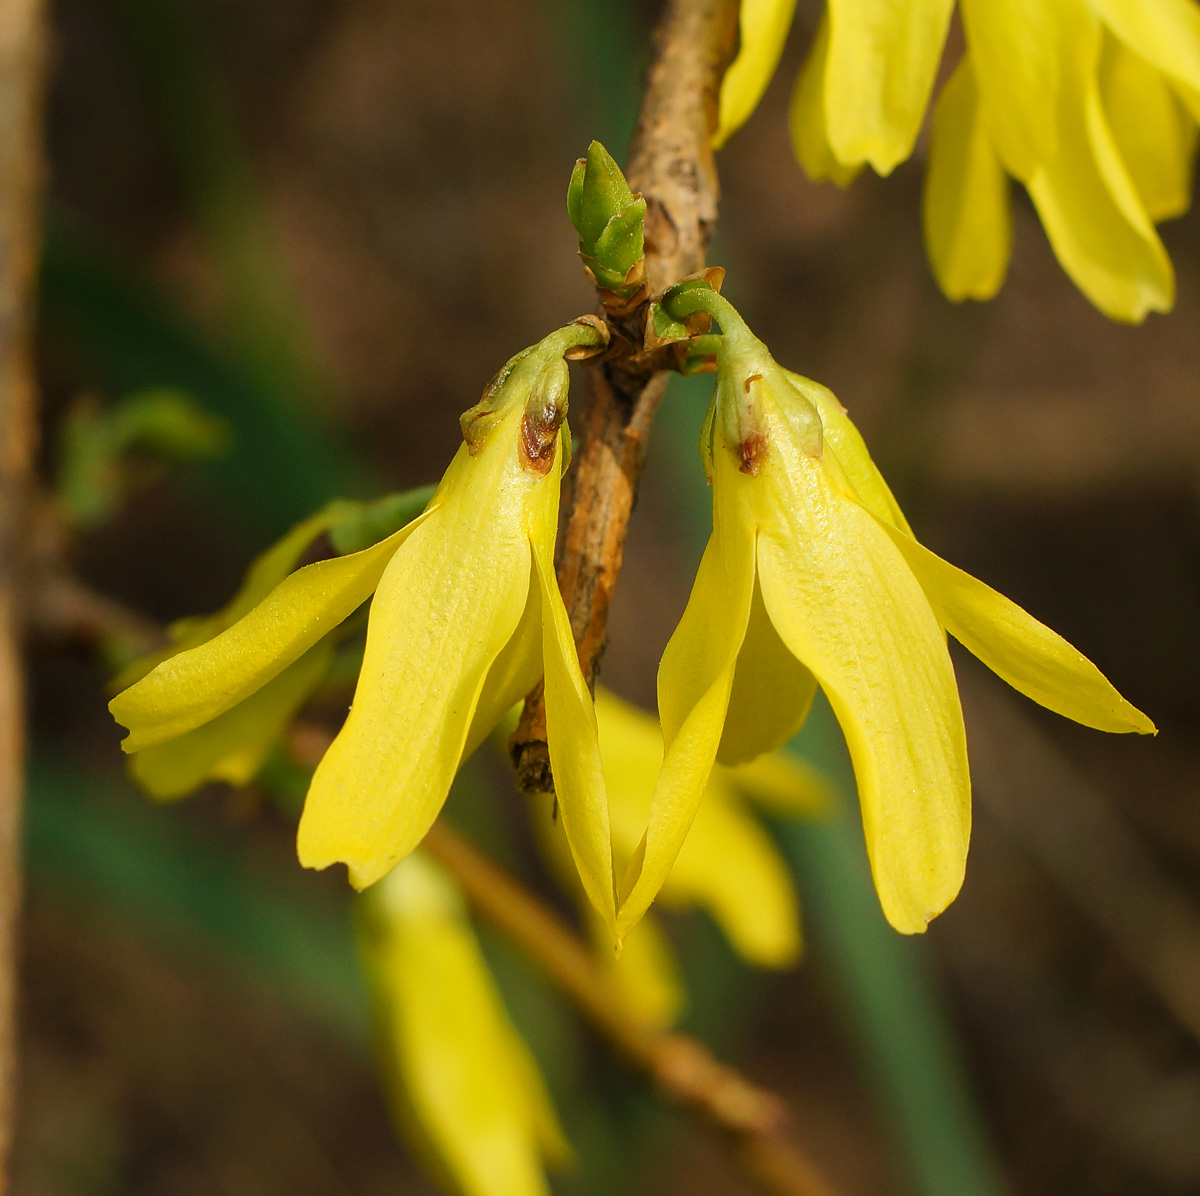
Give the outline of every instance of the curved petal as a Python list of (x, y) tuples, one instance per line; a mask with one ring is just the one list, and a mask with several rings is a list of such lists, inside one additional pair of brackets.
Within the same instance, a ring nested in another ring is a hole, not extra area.
[(911, 154), (927, 108), (955, 0), (829, 0), (830, 30), (829, 58), (825, 74), (825, 101), (829, 143), (836, 158), (845, 165), (869, 162), (879, 174), (886, 175)]
[(1139, 55), (1193, 94), (1200, 93), (1200, 9), (1193, 0), (1088, 0), (1091, 8), (1120, 39)]
[(108, 704), (114, 719), (131, 730), (121, 747), (129, 753), (175, 737), (200, 726), (232, 708), (275, 677), (347, 617), (371, 595), (392, 558), (432, 511), (426, 513), (391, 537), (359, 553), (314, 563), (288, 576), (236, 623), (201, 645), (174, 655)]
[(916, 541), (891, 528), (886, 529), (920, 583), (941, 625), (1002, 679), (1034, 701), (1063, 716), (1102, 731), (1154, 733), (1154, 723), (1122, 697), (1093, 664), (1064, 639), (991, 587), (938, 557)]
[(1103, 107), (1115, 144), (1150, 219), (1156, 222), (1182, 215), (1191, 204), (1193, 164), (1198, 128), (1157, 70), (1114, 37), (1106, 35), (1101, 59), (1100, 82)]
[(1112, 319), (1139, 323), (1149, 311), (1168, 311), (1174, 302), (1174, 277), (1171, 264), (1122, 162), (1102, 108), (1097, 75), (1101, 30), (1093, 17), (1075, 0), (1064, 12), (1073, 15), (1061, 40), (1064, 66), (1056, 115), (1059, 152), (1033, 174), (1026, 184), (1061, 265), (1090, 300)]
[(1059, 85), (1059, 5), (1041, 0), (960, 0), (966, 42), (979, 93), (983, 117), (994, 145), (1009, 172), (1022, 180), (1028, 179), (1037, 166), (1053, 157), (1056, 151), (1056, 127), (1046, 116), (1055, 110)]
[[(653, 796), (645, 835), (624, 876), (617, 926), (619, 937), (641, 918), (666, 879), (690, 827), (716, 757), (723, 730), (738, 655), (746, 633), (754, 586), (754, 544), (752, 528), (741, 524), (738, 512), (723, 501), (724, 489), (714, 482), (714, 531), (702, 559), (685, 613), (669, 642), (659, 666), (658, 685), (659, 710), (666, 750)], [(717, 477), (735, 468), (729, 451), (719, 444), (713, 460)]]
[(1004, 281), (1012, 249), (1012, 218), (1008, 179), (985, 128), (970, 59), (964, 58), (942, 91), (936, 106), (923, 195), (923, 223), (925, 246), (935, 277), (942, 291), (951, 300), (992, 298)]
[(563, 827), (585, 892), (608, 928), (613, 928), (615, 908), (609, 814), (593, 701), (581, 671), (568, 617), (553, 570), (553, 523), (549, 524), (549, 534), (534, 538), (533, 553), (541, 598), (547, 741)]
[(789, 109), (789, 126), (794, 154), (807, 175), (814, 182), (828, 179), (843, 187), (848, 186), (861, 170), (861, 165), (845, 165), (838, 161), (829, 145), (825, 101), (825, 79), (829, 40), (829, 19), (826, 11), (821, 17), (812, 47), (797, 78)]
[(421, 840), (442, 806), (458, 766), (486, 674), (515, 631), (526, 604), (530, 581), (530, 555), (526, 525), (531, 488), (540, 484), (522, 473), (514, 452), (497, 457), (494, 469), (480, 456), (476, 470), (463, 449), (456, 461), (457, 475), (445, 498), (397, 551), (379, 583), (371, 613), (362, 667), (350, 715), (314, 774), (300, 823), (297, 843), (301, 864), (319, 869), (338, 861), (348, 864), (352, 884), (361, 889), (380, 879)]
[(807, 718), (817, 687), (813, 674), (787, 650), (766, 613), (760, 589), (756, 583), (744, 641), (738, 655), (725, 723), (716, 759), (724, 766), (738, 765), (775, 750), (797, 733)]
[(963, 878), (970, 826), (970, 787), (961, 710), (945, 639), (919, 584), (882, 525), (860, 505), (841, 493), (830, 477), (831, 463), (773, 450), (763, 493), (758, 552), (760, 582), (767, 610), (788, 649), (809, 666), (827, 694), (845, 734), (857, 777), (866, 840), (881, 904), (892, 926), (905, 933), (920, 932), (955, 897)]
[(141, 750), (130, 757), (130, 773), (143, 789), (157, 799), (170, 799), (184, 796), (211, 780), (225, 781), (236, 786), (245, 785), (259, 772), (268, 754), (298, 709), (303, 705), (328, 668), (335, 644), (327, 636), (259, 690), (217, 718), (179, 737)]
[(908, 522), (885, 480), (872, 459), (862, 436), (846, 410), (830, 390), (821, 384), (785, 369), (787, 379), (818, 411), (821, 420), (825, 450), (832, 450), (842, 470), (862, 504), (880, 519), (911, 534)]
[(724, 75), (719, 94), (718, 128), (713, 137), (713, 148), (720, 148), (727, 140), (752, 114), (776, 69), (791, 25), (796, 0), (742, 0), (739, 16), (740, 47), (737, 56)]

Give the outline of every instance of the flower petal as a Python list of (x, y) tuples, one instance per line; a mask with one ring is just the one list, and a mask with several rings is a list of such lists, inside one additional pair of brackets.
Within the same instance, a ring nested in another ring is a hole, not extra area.
[(886, 175), (911, 154), (927, 108), (955, 0), (829, 0), (830, 30), (829, 58), (825, 74), (825, 98), (829, 143), (836, 158), (846, 165), (869, 162), (879, 174)]
[(1089, 0), (1090, 7), (1113, 32), (1135, 52), (1195, 96), (1200, 90), (1200, 10), (1193, 0)]
[(237, 622), (203, 644), (172, 656), (108, 704), (111, 714), (131, 732), (121, 746), (130, 753), (191, 731), (234, 707), (289, 666), (370, 597), (389, 562), (431, 512), (425, 514), (384, 541), (358, 553), (315, 563), (289, 575)]
[(418, 1131), (420, 1146), (432, 1149), (464, 1196), (548, 1196), (540, 1155), (560, 1155), (566, 1147), (542, 1080), (524, 1042), (513, 1027), (470, 922), (458, 887), (438, 865), (419, 853), (406, 860), (362, 902), (362, 947), (385, 1057), (382, 1071), (403, 1128)]
[(1102, 312), (1119, 321), (1140, 322), (1149, 311), (1168, 311), (1174, 302), (1174, 277), (1171, 264), (1120, 157), (1102, 107), (1097, 76), (1101, 29), (1077, 0), (1063, 10), (1066, 28), (1060, 41), (1064, 62), (1057, 112), (1059, 152), (1026, 182), (1059, 262), (1083, 292)]
[(767, 610), (788, 649), (809, 666), (827, 694), (846, 736), (858, 783), (866, 840), (881, 904), (892, 926), (905, 933), (919, 932), (955, 897), (963, 879), (970, 824), (970, 789), (962, 715), (945, 639), (918, 582), (879, 521), (837, 488), (829, 473), (832, 463), (785, 451), (784, 437), (776, 437), (766, 472), (754, 481), (767, 487), (746, 498), (761, 510), (758, 552), (760, 582)]
[(184, 796), (211, 780), (221, 780), (237, 786), (245, 785), (257, 774), (276, 741), (327, 670), (335, 644), (327, 636), (277, 676), (224, 714), (183, 735), (136, 752), (130, 759), (130, 772), (139, 785), (156, 799), (169, 799)]
[[(704, 553), (686, 610), (668, 644), (659, 666), (657, 695), (666, 751), (651, 803), (646, 832), (624, 876), (617, 928), (620, 937), (642, 917), (667, 877), (691, 825), (713, 765), (722, 734), (739, 651), (745, 637), (754, 588), (754, 544), (751, 530), (737, 525), (736, 514), (722, 502), (723, 491), (714, 485), (714, 532)], [(716, 470), (735, 469), (728, 451), (720, 447), (714, 456)]]
[(1023, 180), (1028, 179), (1039, 164), (1051, 159), (1056, 151), (1056, 127), (1046, 116), (1056, 109), (1060, 67), (1057, 48), (1060, 31), (1058, 5), (1040, 0), (962, 0), (961, 10), (969, 56), (978, 90), (984, 120), (993, 144), (1010, 173)]
[(530, 587), (530, 556), (526, 526), (531, 489), (540, 484), (521, 471), (515, 452), (503, 453), (491, 462), (469, 460), (464, 446), (447, 473), (443, 501), (398, 549), (379, 583), (372, 608), (362, 667), (350, 715), (314, 774), (298, 831), (298, 852), (303, 865), (320, 869), (338, 861), (348, 864), (352, 884), (362, 889), (382, 877), (420, 841), (440, 810), (458, 766), (487, 672), (517, 629)]
[(1006, 275), (1012, 247), (1012, 219), (1008, 179), (985, 128), (970, 59), (964, 58), (942, 91), (936, 107), (923, 198), (923, 223), (927, 253), (939, 286), (950, 300), (989, 299), (998, 291)]
[(891, 528), (886, 529), (920, 583), (940, 623), (970, 651), (1012, 687), (1056, 713), (1102, 731), (1154, 733), (1154, 723), (1122, 697), (1093, 664), (1064, 639), (989, 586), (938, 557), (916, 541)]
[(766, 613), (760, 589), (756, 583), (744, 641), (738, 655), (725, 723), (716, 759), (724, 766), (738, 765), (775, 750), (796, 734), (805, 722), (816, 692), (816, 681), (811, 672), (787, 650)]
[(789, 110), (789, 126), (794, 154), (808, 177), (814, 182), (828, 179), (843, 187), (848, 186), (861, 170), (861, 165), (845, 165), (838, 161), (829, 145), (825, 101), (825, 79), (829, 40), (829, 22), (827, 13), (822, 13), (812, 47), (797, 78)]
[(534, 537), (533, 552), (541, 599), (547, 741), (563, 827), (586, 895), (611, 931), (615, 916), (614, 882), (608, 806), (593, 701), (581, 671), (569, 620), (553, 570), (553, 537), (556, 525), (557, 506), (554, 519)]
[(820, 818), (834, 808), (834, 792), (827, 778), (804, 759), (790, 752), (774, 752), (729, 770), (718, 768), (713, 774), (727, 777), (742, 795), (767, 811), (784, 817)]
[(1106, 36), (1101, 60), (1100, 83), (1104, 110), (1117, 148), (1150, 219), (1156, 222), (1178, 216), (1187, 211), (1191, 201), (1193, 164), (1197, 137), (1196, 125), (1157, 70), (1114, 37)]
[(740, 45), (737, 56), (724, 75), (720, 88), (718, 126), (713, 138), (713, 149), (720, 148), (728, 139), (752, 114), (776, 69), (791, 25), (796, 0), (742, 0), (739, 16)]
[(885, 480), (872, 459), (862, 436), (846, 410), (832, 392), (821, 384), (785, 369), (786, 378), (818, 411), (821, 420), (825, 450), (832, 450), (842, 470), (862, 504), (878, 518), (911, 534), (908, 522)]

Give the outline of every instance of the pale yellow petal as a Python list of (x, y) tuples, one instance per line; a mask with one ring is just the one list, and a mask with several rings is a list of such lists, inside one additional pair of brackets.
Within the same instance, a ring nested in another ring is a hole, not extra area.
[[(722, 734), (738, 653), (744, 640), (754, 589), (754, 549), (752, 532), (736, 523), (736, 513), (722, 505), (722, 491), (714, 486), (714, 532), (704, 553), (687, 607), (663, 654), (658, 673), (659, 710), (666, 750), (652, 800), (645, 835), (624, 876), (617, 932), (622, 935), (640, 919), (665, 881), (691, 825), (713, 765)], [(714, 456), (720, 469), (730, 452), (720, 447)]]
[(1005, 279), (1012, 248), (1012, 219), (1008, 180), (983, 120), (970, 59), (964, 58), (943, 90), (936, 107), (923, 195), (923, 223), (925, 246), (937, 282), (948, 298), (985, 300), (994, 296)]
[(547, 740), (561, 819), (584, 890), (606, 925), (612, 928), (615, 915), (614, 883), (608, 806), (593, 702), (580, 668), (570, 623), (553, 570), (552, 536), (555, 524), (551, 522), (532, 546), (541, 597)]
[(1168, 311), (1174, 302), (1174, 277), (1171, 264), (1121, 159), (1102, 108), (1097, 75), (1100, 50), (1100, 27), (1076, 0), (1061, 0), (1066, 31), (1061, 41), (1064, 67), (1057, 111), (1059, 153), (1030, 177), (1027, 186), (1060, 264), (1089, 299), (1110, 318), (1139, 323), (1149, 311)]
[(968, 50), (981, 100), (982, 112), (991, 140), (1009, 172), (1026, 181), (1037, 166), (1053, 157), (1056, 151), (1056, 127), (1047, 115), (1056, 109), (1060, 68), (1057, 46), (1061, 35), (1057, 0), (961, 0), (961, 11)]
[(830, 180), (843, 187), (848, 186), (862, 169), (860, 164), (846, 165), (838, 161), (829, 145), (825, 104), (825, 78), (829, 39), (828, 13), (823, 13), (810, 52), (797, 78), (789, 109), (789, 126), (794, 154), (808, 177), (814, 181)]
[(184, 796), (209, 781), (220, 780), (238, 786), (248, 784), (258, 772), (287, 725), (326, 672), (335, 645), (327, 636), (259, 690), (215, 719), (179, 737), (138, 751), (130, 759), (130, 773), (145, 791), (160, 800)]
[(834, 808), (834, 792), (828, 779), (807, 761), (791, 752), (772, 752), (748, 763), (726, 770), (718, 767), (713, 776), (723, 775), (741, 794), (769, 812), (786, 817), (816, 819), (823, 817)]
[(752, 114), (776, 69), (789, 31), (795, 7), (795, 0), (741, 0), (739, 19), (740, 44), (737, 56), (724, 75), (719, 94), (718, 128), (713, 138), (713, 148), (719, 148)]
[(837, 160), (847, 165), (868, 162), (880, 175), (886, 175), (911, 153), (923, 121), (945, 40), (955, 0), (829, 0), (830, 40), (825, 78), (825, 101), (829, 143)]
[(759, 575), (767, 610), (788, 648), (814, 672), (837, 714), (855, 765), (868, 852), (883, 910), (896, 930), (919, 933), (954, 897), (962, 883), (970, 826), (970, 788), (961, 711), (945, 638), (915, 577), (881, 525), (830, 478), (834, 463), (814, 461), (776, 436), (768, 466), (754, 491), (745, 483), (745, 501), (760, 512)]
[(1088, 0), (1091, 8), (1120, 39), (1143, 58), (1192, 93), (1200, 93), (1200, 7), (1192, 0)]
[(536, 1065), (512, 1025), (468, 919), (460, 893), (448, 875), (420, 852), (408, 858), (363, 901), (363, 950), (384, 1057), (382, 1073), (404, 1128), (416, 1130), (421, 1147), (430, 1148), (464, 1196), (547, 1196), (548, 1190), (540, 1159), (547, 1141), (562, 1151), (562, 1136)]
[(626, 935), (620, 955), (613, 953), (610, 932), (599, 926), (595, 937), (598, 962), (626, 998), (650, 1024), (664, 1030), (674, 1024), (686, 1005), (686, 994), (675, 957), (665, 934), (652, 914), (648, 914)]
[(886, 529), (916, 575), (940, 623), (971, 652), (1009, 684), (1038, 703), (1068, 718), (1103, 731), (1154, 733), (1153, 723), (1122, 697), (1093, 664), (1064, 639), (1000, 593), (937, 556), (903, 533), (890, 528)]
[(1101, 60), (1100, 81), (1104, 111), (1118, 151), (1150, 219), (1155, 222), (1179, 216), (1190, 207), (1197, 128), (1160, 73), (1146, 61), (1112, 36), (1106, 36)]
[(722, 765), (737, 765), (754, 759), (781, 746), (799, 731), (807, 717), (817, 688), (815, 678), (784, 646), (766, 612), (760, 589), (756, 583), (744, 641), (738, 655), (725, 723), (717, 756)]
[(472, 460), (463, 448), (449, 471), (444, 501), (417, 527), (393, 557), (378, 586), (371, 613), (362, 667), (350, 716), (314, 774), (299, 827), (298, 850), (302, 865), (318, 868), (345, 861), (355, 887), (366, 887), (385, 874), (420, 841), (440, 810), (458, 766), (487, 672), (516, 630), (526, 604), (530, 582), (528, 509), (541, 482), (522, 470), (515, 452), (503, 442)]
[(423, 520), (431, 517), (428, 513), (378, 544), (356, 554), (317, 562), (289, 575), (236, 623), (201, 645), (174, 655), (108, 704), (115, 719), (131, 731), (122, 746), (127, 753), (174, 738), (211, 720), (238, 704), (285, 669), (370, 597), (389, 562)]
[(887, 483), (872, 459), (862, 436), (846, 410), (830, 390), (821, 384), (784, 369), (786, 378), (817, 410), (821, 419), (825, 450), (832, 451), (862, 504), (880, 519), (911, 534), (908, 522)]

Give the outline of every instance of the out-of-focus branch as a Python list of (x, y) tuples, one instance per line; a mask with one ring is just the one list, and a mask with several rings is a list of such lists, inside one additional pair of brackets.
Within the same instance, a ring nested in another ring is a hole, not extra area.
[[(715, 224), (719, 187), (709, 139), (716, 125), (718, 85), (734, 49), (738, 6), (736, 0), (667, 0), (658, 29), (627, 173), (630, 186), (646, 197), (645, 266), (651, 291), (658, 291), (702, 267)], [(618, 356), (586, 369), (586, 407), (577, 428), (581, 444), (569, 476), (571, 511), (559, 550), (558, 579), (570, 617), (583, 673), (593, 685), (605, 644), (608, 610), (622, 563), (625, 538), (643, 462), (650, 424), (669, 375), (627, 372)], [(529, 698), (511, 745), (520, 787), (529, 793), (552, 789), (540, 686)], [(646, 304), (615, 320), (616, 343), (641, 349)]]
[(40, 0), (6, 0), (0, 7), (0, 1185), (6, 1170), (12, 1134), (15, 1068), (16, 923), (20, 900), (19, 834), (24, 752), (23, 672), (21, 667), (22, 587), (32, 452), (35, 434), (31, 347), (32, 306), (38, 242), (37, 201), (41, 177), (41, 119), (44, 48), (43, 12)]
[(786, 1108), (778, 1097), (752, 1084), (734, 1069), (721, 1063), (696, 1039), (649, 1026), (600, 970), (576, 935), (546, 906), (459, 835), (439, 821), (426, 837), (422, 846), (449, 869), (478, 911), (515, 942), (634, 1066), (647, 1073), (667, 1096), (699, 1114), (729, 1136), (741, 1163), (763, 1191), (780, 1196), (834, 1196), (834, 1189), (789, 1138)]

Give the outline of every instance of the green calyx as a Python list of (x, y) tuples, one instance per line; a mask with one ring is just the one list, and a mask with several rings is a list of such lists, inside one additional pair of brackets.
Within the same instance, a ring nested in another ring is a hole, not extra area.
[(579, 238), (579, 254), (598, 287), (629, 299), (642, 288), (644, 281), (644, 230), (645, 200), (632, 192), (619, 166), (601, 143), (593, 140), (585, 158), (579, 159), (572, 173), (567, 196), (568, 213)]

